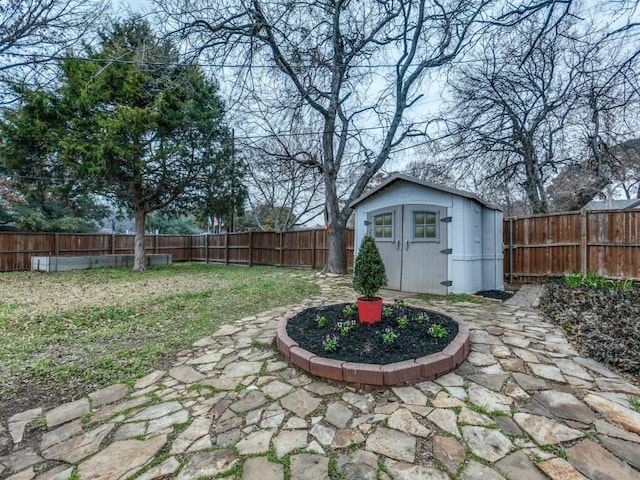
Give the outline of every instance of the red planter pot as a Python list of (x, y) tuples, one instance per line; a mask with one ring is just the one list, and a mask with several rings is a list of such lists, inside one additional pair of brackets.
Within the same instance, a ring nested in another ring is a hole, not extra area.
[(374, 297), (375, 299), (371, 301), (370, 300), (366, 300), (362, 297), (357, 299), (357, 303), (359, 320), (362, 323), (378, 323), (382, 318), (382, 313), (383, 299), (380, 297)]

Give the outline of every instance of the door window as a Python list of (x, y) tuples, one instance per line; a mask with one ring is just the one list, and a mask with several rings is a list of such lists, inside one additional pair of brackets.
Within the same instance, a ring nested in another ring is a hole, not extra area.
[(416, 241), (428, 241), (435, 242), (439, 241), (439, 233), (438, 212), (422, 211), (413, 211), (413, 239)]
[(373, 235), (376, 240), (388, 240), (393, 241), (394, 235), (393, 212), (389, 212), (374, 216), (374, 224)]

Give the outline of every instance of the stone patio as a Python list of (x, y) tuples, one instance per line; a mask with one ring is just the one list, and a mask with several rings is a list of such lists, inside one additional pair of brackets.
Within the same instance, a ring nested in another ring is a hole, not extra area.
[[(289, 310), (297, 310), (326, 301), (350, 301), (356, 296), (341, 277), (321, 277), (322, 294), (299, 306), (283, 307), (227, 325), (195, 343), (191, 350), (180, 352), (172, 369), (150, 373), (131, 388), (117, 384), (92, 393), (85, 398), (49, 410), (33, 409), (0, 420), (0, 479), (44, 480), (137, 478), (143, 480), (166, 478), (189, 479), (226, 477), (245, 480), (316, 479), (515, 479), (519, 480), (640, 479), (640, 414), (632, 407), (631, 399), (640, 397), (640, 389), (598, 363), (578, 355), (558, 328), (546, 320), (533, 306), (540, 288), (526, 285), (509, 301), (501, 305), (436, 302), (436, 307), (461, 317), (470, 327), (471, 354), (455, 371), (433, 381), (388, 389), (365, 391), (321, 381), (286, 364), (273, 345), (278, 320)], [(425, 302), (409, 297), (405, 302), (428, 308)], [(387, 300), (398, 296), (397, 292), (385, 292)]]

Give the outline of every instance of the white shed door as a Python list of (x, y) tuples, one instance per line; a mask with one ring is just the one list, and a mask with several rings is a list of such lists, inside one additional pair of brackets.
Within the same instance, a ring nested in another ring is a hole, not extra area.
[(387, 277), (387, 288), (395, 290), (401, 290), (402, 265), (402, 240), (403, 236), (402, 221), (402, 206), (396, 206), (369, 213), (368, 220), (370, 223), (370, 233), (373, 237), (379, 250), (384, 263)]
[(446, 208), (429, 205), (402, 205), (371, 212), (368, 219), (371, 223), (371, 233), (375, 240), (385, 264), (388, 280), (388, 288), (409, 292), (443, 294), (448, 294), (447, 241), (447, 225), (442, 221), (446, 215)]

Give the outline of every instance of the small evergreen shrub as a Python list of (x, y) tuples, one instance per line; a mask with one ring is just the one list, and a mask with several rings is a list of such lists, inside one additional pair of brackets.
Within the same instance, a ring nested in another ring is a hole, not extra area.
[(370, 236), (366, 236), (362, 242), (355, 261), (353, 283), (354, 290), (360, 294), (366, 297), (367, 300), (373, 300), (380, 288), (386, 285), (387, 281), (385, 267), (374, 239)]

